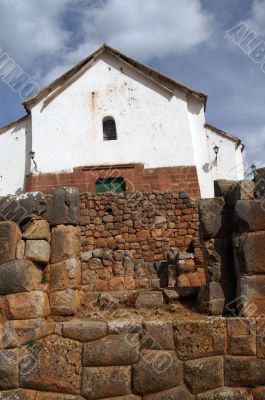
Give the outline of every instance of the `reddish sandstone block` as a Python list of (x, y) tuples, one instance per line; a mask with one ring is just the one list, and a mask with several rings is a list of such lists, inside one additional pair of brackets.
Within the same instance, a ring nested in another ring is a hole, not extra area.
[(77, 227), (69, 225), (65, 226), (66, 225), (60, 225), (52, 228), (51, 247), (51, 263), (55, 263), (63, 261), (67, 259), (73, 258), (77, 258), (80, 250), (80, 229)]
[(6, 263), (6, 262), (10, 261), (15, 260), (16, 256), (16, 251), (17, 245), (21, 238), (21, 233), (19, 228), (15, 222), (9, 221), (1, 221), (0, 224), (0, 264)]
[(30, 319), (46, 317), (50, 314), (50, 310), (48, 297), (46, 293), (38, 291), (34, 291), (27, 293), (21, 293), (13, 294), (6, 296), (7, 305), (9, 318), (12, 319)]

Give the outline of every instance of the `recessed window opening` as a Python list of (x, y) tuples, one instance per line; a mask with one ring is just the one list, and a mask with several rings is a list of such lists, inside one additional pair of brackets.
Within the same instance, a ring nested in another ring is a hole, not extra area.
[(108, 140), (117, 140), (117, 135), (116, 124), (114, 118), (110, 117), (105, 117), (103, 120), (103, 140), (107, 141)]
[(123, 178), (122, 177), (118, 177), (116, 178), (101, 178), (97, 179), (96, 184), (96, 193), (112, 192), (115, 193), (121, 193), (125, 192), (126, 188), (126, 184)]

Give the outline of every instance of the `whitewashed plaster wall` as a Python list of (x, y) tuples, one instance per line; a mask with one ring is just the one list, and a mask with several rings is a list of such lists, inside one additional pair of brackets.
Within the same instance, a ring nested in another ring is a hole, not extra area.
[[(242, 144), (238, 144), (234, 141), (226, 138), (212, 130), (208, 128), (206, 128), (210, 157), (212, 165), (210, 167), (213, 179), (214, 180), (220, 179), (235, 180), (240, 180), (244, 179), (244, 172), (242, 152)], [(215, 159), (214, 146), (219, 146), (219, 151), (217, 157), (217, 161), (213, 162)]]
[(0, 196), (11, 194), (20, 193), (24, 188), (25, 175), (29, 173), (29, 159), (28, 152), (30, 151), (31, 131), (31, 125), (30, 118), (27, 119), (20, 122), (16, 125), (8, 129), (0, 134)]
[[(32, 110), (33, 132), (33, 149), (36, 154), (36, 160), (39, 172), (52, 172), (70, 169), (77, 166), (125, 163), (144, 163), (146, 168), (176, 166), (195, 165), (193, 150), (192, 137), (189, 124), (186, 96), (185, 92), (176, 89), (175, 97), (162, 88), (143, 77), (139, 73), (111, 58), (105, 56), (83, 75), (44, 108), (42, 103), (35, 106)], [(103, 141), (102, 121), (105, 116), (112, 116), (116, 121), (118, 141)]]

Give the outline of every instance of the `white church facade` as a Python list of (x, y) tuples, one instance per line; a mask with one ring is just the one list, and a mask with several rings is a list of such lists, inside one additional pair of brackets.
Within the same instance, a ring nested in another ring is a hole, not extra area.
[(205, 122), (206, 95), (195, 91), (128, 57), (104, 44), (100, 49), (23, 104), (27, 112), (26, 116), (0, 129), (0, 196), (28, 191), (39, 190), (49, 194), (57, 186), (75, 185), (82, 191), (102, 191), (102, 184), (114, 190), (172, 190), (185, 191), (196, 197), (213, 197), (215, 179), (243, 180), (242, 144), (239, 138), (214, 128)]

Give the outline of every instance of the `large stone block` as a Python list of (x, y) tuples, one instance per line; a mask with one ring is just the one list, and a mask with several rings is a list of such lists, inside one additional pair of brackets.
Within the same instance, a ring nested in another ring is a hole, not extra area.
[(56, 325), (53, 321), (49, 322), (45, 319), (38, 318), (40, 319), (19, 320), (7, 321), (4, 327), (4, 348), (10, 348), (17, 347), (36, 340), (54, 333)]
[(33, 400), (84, 400), (84, 398), (78, 395), (72, 395), (59, 393), (45, 392), (37, 392), (36, 397), (37, 398)]
[(142, 400), (142, 397), (136, 396), (138, 395), (130, 394), (128, 395), (115, 397), (100, 399), (103, 400)]
[(111, 367), (98, 367), (83, 368), (82, 382), (81, 393), (85, 398), (91, 400), (114, 396), (121, 396), (126, 395), (131, 393), (131, 366), (113, 366)]
[(235, 227), (235, 232), (239, 233), (248, 232), (252, 232), (265, 231), (265, 208), (263, 202), (259, 200), (239, 200), (236, 205), (235, 210), (235, 215), (234, 219)]
[(258, 359), (254, 358), (244, 357), (227, 357), (225, 360), (225, 384), (228, 386), (239, 386), (243, 387), (250, 386), (260, 386), (265, 384), (265, 360)]
[(48, 264), (50, 259), (50, 246), (48, 242), (44, 240), (28, 240), (26, 241), (25, 254), (26, 258), (41, 264)]
[(18, 350), (5, 350), (0, 352), (0, 390), (2, 390), (15, 389), (19, 387), (19, 355)]
[(255, 319), (247, 318), (227, 318), (228, 342), (228, 354), (233, 355), (251, 356), (256, 355), (256, 323)]
[(107, 335), (107, 322), (94, 321), (72, 320), (63, 324), (62, 331), (62, 336), (85, 342), (94, 341), (98, 339)]
[(239, 236), (235, 237), (234, 241), (235, 261), (235, 265), (236, 271), (238, 276), (243, 275), (248, 275), (265, 274), (265, 232), (252, 232), (250, 233), (244, 233)]
[(8, 309), (8, 314), (10, 319), (32, 319), (45, 317), (50, 314), (50, 310), (48, 296), (45, 292), (37, 291), (30, 292), (13, 294), (6, 296), (7, 305)]
[(264, 400), (265, 398), (265, 387), (261, 387), (263, 388), (257, 388), (253, 390), (253, 392), (254, 400)]
[(247, 389), (227, 388), (223, 387), (225, 388), (218, 389), (197, 395), (197, 400), (253, 400), (253, 398), (251, 392)]
[(134, 388), (133, 390), (136, 394), (145, 395), (162, 391), (173, 387), (181, 383), (182, 375), (182, 368), (180, 363), (177, 359), (174, 351), (166, 351), (146, 350), (142, 352), (140, 361), (133, 366), (133, 384)]
[(174, 344), (173, 327), (172, 322), (168, 321), (148, 321), (144, 323), (144, 327), (143, 334), (141, 340), (142, 347), (147, 348), (154, 350), (174, 350), (175, 346)]
[(54, 315), (68, 316), (73, 315), (77, 312), (80, 307), (80, 298), (78, 290), (68, 289), (65, 290), (51, 293), (49, 295), (51, 311), (51, 314)]
[(15, 389), (17, 390), (0, 391), (0, 400), (36, 400), (36, 392), (31, 390), (21, 389)]
[(32, 193), (25, 193), (18, 196), (17, 195), (17, 199), (19, 202), (21, 207), (25, 210), (26, 210), (29, 215), (34, 214), (38, 216), (42, 216), (45, 218), (46, 213), (47, 215), (47, 211), (49, 208), (49, 201), (42, 192), (34, 192)]
[(42, 284), (43, 273), (41, 269), (36, 266), (33, 262), (26, 260), (15, 260), (1, 265), (0, 270), (0, 295), (4, 295), (22, 292), (28, 291), (39, 290), (46, 288), (44, 284)]
[(194, 359), (195, 358), (222, 355), (225, 353), (226, 345), (226, 322), (224, 318), (215, 317), (206, 319), (190, 321), (181, 320), (173, 322), (173, 324), (175, 331), (175, 342), (177, 355), (182, 360)]
[(229, 280), (234, 279), (233, 246), (232, 240), (216, 238), (204, 240), (205, 269), (207, 283), (213, 281), (220, 282)]
[(224, 292), (222, 286), (219, 282), (211, 282), (201, 286), (199, 290), (198, 297), (197, 299), (200, 310), (210, 315), (223, 315), (225, 311), (226, 301)]
[(163, 297), (162, 292), (158, 291), (146, 291), (140, 293), (135, 303), (135, 307), (138, 308), (150, 308), (155, 309), (162, 306), (163, 304)]
[(7, 221), (2, 221), (4, 222), (0, 222), (0, 264), (6, 263), (6, 262), (10, 261), (15, 260), (16, 256), (16, 251), (17, 245), (21, 238), (21, 234), (20, 230), (15, 222)]
[[(261, 275), (254, 275), (250, 276), (243, 276), (238, 279), (237, 296), (238, 296), (235, 302), (235, 305), (240, 312), (240, 316), (245, 317), (259, 317), (265, 315), (265, 276)], [(230, 307), (234, 306), (232, 303)]]
[(224, 372), (223, 359), (220, 357), (216, 358), (203, 358), (195, 360), (186, 361), (184, 364), (184, 378), (188, 388), (190, 389), (193, 394), (197, 394), (203, 392), (223, 386), (224, 382)]
[(257, 353), (257, 357), (260, 358), (265, 359), (265, 339), (264, 341), (265, 335), (265, 319), (263, 318), (259, 318), (261, 319), (257, 319), (256, 332), (257, 332), (256, 337)]
[(184, 386), (179, 386), (168, 390), (153, 394), (148, 394), (150, 395), (143, 396), (143, 400), (195, 400), (195, 396), (190, 393)]
[(24, 239), (31, 240), (41, 239), (49, 241), (50, 237), (50, 228), (49, 223), (45, 220), (38, 219), (34, 219), (32, 222), (23, 233), (22, 236)]
[(34, 367), (29, 374), (20, 374), (20, 383), (22, 387), (40, 390), (50, 391), (74, 394), (79, 394), (81, 381), (81, 359), (82, 347), (81, 343), (55, 335), (51, 335), (46, 338), (36, 341), (29, 349), (29, 346), (24, 349), (25, 355), (28, 355), (34, 362)]
[(127, 334), (110, 335), (102, 339), (94, 341), (90, 343), (84, 343), (83, 361), (83, 365), (89, 367), (95, 366), (128, 365), (135, 363), (139, 360), (140, 348), (139, 335), (135, 334), (125, 333)]
[(200, 200), (199, 205), (200, 227), (202, 233), (204, 238), (211, 238), (218, 237), (222, 236), (222, 231), (224, 207), (225, 203), (223, 197), (218, 197), (220, 198), (204, 199)]
[(78, 188), (70, 187), (66, 187), (62, 188), (56, 188), (53, 192), (53, 196), (51, 204), (51, 208), (49, 218), (49, 222), (53, 225), (67, 224), (78, 225), (80, 220), (80, 199), (79, 192)]
[(80, 247), (80, 228), (76, 227), (70, 225), (68, 226), (60, 225), (52, 229), (51, 248), (51, 263), (57, 263), (69, 259), (74, 258), (78, 258)]
[(50, 265), (50, 276), (49, 280), (50, 286), (50, 292), (60, 291), (66, 289), (79, 289), (81, 282), (81, 264), (79, 260), (75, 259), (69, 259), (64, 261)]

